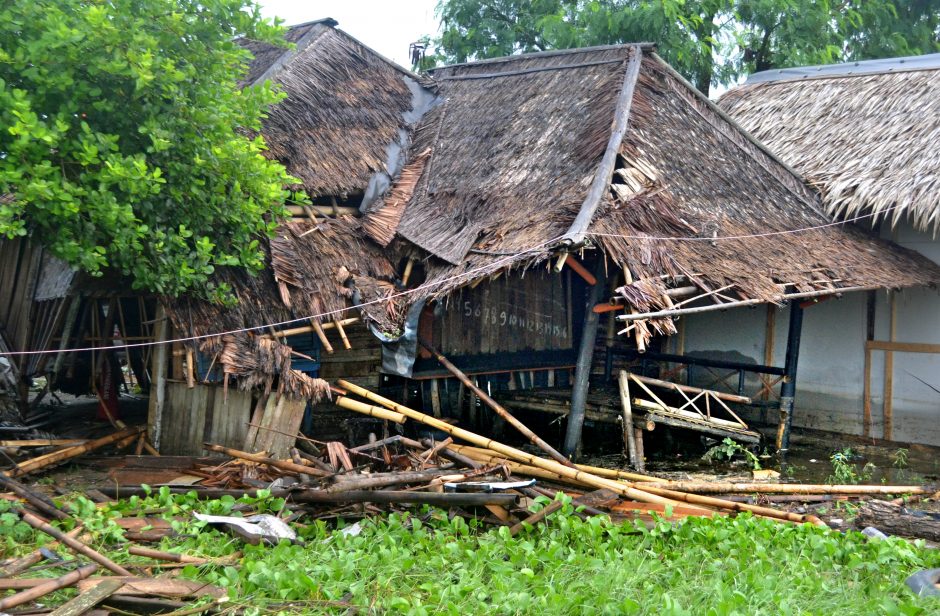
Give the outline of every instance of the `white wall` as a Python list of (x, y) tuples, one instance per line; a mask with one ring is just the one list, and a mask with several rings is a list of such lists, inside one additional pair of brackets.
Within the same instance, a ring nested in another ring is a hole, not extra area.
[[(861, 434), (863, 429), (864, 349), (867, 325), (867, 293), (849, 293), (842, 298), (824, 301), (805, 309), (797, 379), (794, 426)], [(899, 441), (940, 445), (940, 394), (921, 382), (916, 376), (940, 390), (940, 354), (894, 352), (893, 439)], [(760, 307), (685, 316), (685, 353), (756, 363), (764, 363), (766, 308)], [(898, 293), (895, 299), (896, 319), (895, 341), (940, 344), (940, 290), (908, 289)], [(872, 351), (872, 436), (883, 436), (884, 352)], [(927, 234), (916, 232), (905, 222), (892, 232), (899, 244), (919, 251), (936, 262), (940, 262), (940, 242)], [(876, 295), (875, 340), (890, 340), (889, 294), (883, 291)], [(773, 365), (783, 366), (786, 347), (789, 307), (777, 310)]]

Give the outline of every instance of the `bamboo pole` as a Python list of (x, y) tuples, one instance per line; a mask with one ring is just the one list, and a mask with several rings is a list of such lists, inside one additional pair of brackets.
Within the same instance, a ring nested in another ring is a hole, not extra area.
[(692, 504), (708, 506), (742, 512), (746, 511), (760, 516), (799, 523), (811, 523), (828, 529), (828, 525), (815, 516), (811, 515), (796, 514), (771, 508), (725, 500), (707, 496), (682, 492), (670, 489), (658, 488), (653, 487), (648, 484), (639, 484), (639, 489), (654, 495), (681, 501)]
[(142, 427), (133, 427), (123, 429), (108, 436), (54, 452), (28, 460), (18, 464), (12, 469), (2, 473), (8, 477), (18, 477), (26, 474), (70, 459), (141, 433), (145, 429)]
[(406, 419), (404, 414), (365, 404), (355, 400), (350, 399), (344, 396), (340, 396), (336, 399), (335, 404), (340, 407), (374, 417), (389, 420), (402, 425)]
[[(45, 558), (44, 550), (53, 550), (59, 543), (53, 542), (45, 546), (42, 550), (38, 549), (11, 562), (5, 566), (0, 568), (0, 578), (9, 577), (17, 574), (28, 569)], [(68, 532), (67, 536), (75, 538), (79, 537), (85, 529), (81, 526)]]
[(0, 488), (10, 491), (25, 500), (37, 510), (50, 518), (62, 520), (70, 518), (67, 513), (59, 509), (51, 499), (39, 494), (33, 492), (17, 481), (4, 475), (0, 474)]
[(208, 559), (195, 557), (184, 554), (166, 552), (139, 546), (132, 546), (127, 549), (129, 554), (153, 559), (180, 563), (199, 564), (205, 564), (212, 561)]
[(668, 484), (650, 483), (644, 485), (656, 488), (663, 488), (698, 494), (719, 494), (742, 493), (816, 495), (820, 494), (848, 496), (902, 494), (929, 495), (937, 492), (938, 487), (909, 485), (890, 486), (886, 485), (842, 485), (808, 484), (755, 483), (715, 482), (680, 482)]
[(88, 577), (98, 569), (97, 565), (91, 564), (79, 568), (58, 578), (51, 579), (47, 582), (7, 597), (0, 599), (0, 611), (4, 611), (16, 606), (33, 601), (60, 589), (74, 585), (79, 581)]
[(462, 383), (473, 391), (477, 397), (533, 443), (555, 460), (569, 467), (573, 467), (573, 463), (543, 440), (475, 384), (458, 368), (439, 352), (431, 343), (419, 338), (418, 343), (434, 355), (436, 359)]
[(340, 320), (336, 320), (333, 322), (340, 336), (343, 345), (345, 350), (351, 350), (352, 348), (351, 344), (349, 341), (342, 323)]
[[(671, 481), (657, 477), (636, 473), (581, 464), (576, 464), (574, 468), (607, 478), (624, 481), (637, 482), (647, 482), (654, 483), (658, 485), (670, 485)], [(465, 445), (450, 445), (450, 448), (459, 453), (478, 460), (482, 459), (487, 462), (501, 458), (489, 450)]]
[(323, 325), (318, 321), (311, 319), (311, 325), (321, 343), (321, 344), (328, 354), (332, 354), (334, 350), (325, 334)]
[(51, 526), (37, 517), (25, 511), (20, 513), (20, 517), (25, 523), (38, 530), (54, 538), (74, 551), (85, 556), (103, 566), (109, 570), (119, 575), (132, 575), (130, 572), (80, 541)]
[[(264, 336), (267, 338), (279, 338), (291, 336), (299, 334), (314, 332), (316, 328), (311, 323), (311, 325), (275, 331)], [(359, 317), (350, 317), (352, 318), (341, 319), (336, 321), (324, 323), (320, 326), (323, 331), (339, 326), (349, 325), (359, 321)]]
[(229, 456), (267, 465), (282, 470), (292, 473), (313, 475), (323, 477), (331, 476), (331, 473), (325, 472), (316, 467), (299, 465), (290, 462), (273, 459), (260, 454), (254, 454), (217, 445), (204, 443), (204, 449), (215, 452), (223, 453)]
[(530, 464), (556, 473), (564, 477), (581, 481), (595, 488), (607, 488), (615, 493), (642, 501), (669, 504), (675, 504), (673, 500), (648, 493), (622, 483), (572, 468), (555, 461), (540, 458), (471, 432), (451, 425), (397, 403), (347, 381), (340, 380), (339, 384), (348, 390), (402, 414), (416, 421), (426, 424), (465, 441), (490, 449), (513, 460)]

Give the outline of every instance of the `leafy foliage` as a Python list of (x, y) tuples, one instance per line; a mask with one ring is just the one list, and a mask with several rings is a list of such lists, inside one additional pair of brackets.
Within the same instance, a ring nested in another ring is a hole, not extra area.
[(727, 84), (750, 72), (777, 67), (838, 62), (898, 55), (912, 55), (940, 51), (940, 5), (929, 0), (535, 0), (441, 0), (438, 7), (443, 33), (437, 42), (439, 61), (454, 62), (527, 52), (595, 45), (647, 41), (656, 43), (662, 56), (705, 93), (710, 85)]
[[(95, 545), (121, 564), (141, 561), (110, 536), (114, 516), (159, 512), (173, 523), (178, 535), (155, 548), (211, 558), (242, 552), (241, 566), (186, 566), (182, 576), (228, 588), (231, 607), (243, 607), (247, 613), (334, 613), (353, 606), (366, 613), (448, 614), (599, 613), (634, 614), (921, 614), (933, 609), (930, 597), (916, 598), (902, 583), (915, 570), (940, 566), (940, 555), (922, 543), (893, 539), (871, 543), (858, 532), (843, 534), (809, 526), (785, 525), (747, 515), (709, 519), (690, 518), (679, 524), (612, 524), (605, 518), (581, 519), (574, 516), (570, 500), (546, 522), (511, 538), (506, 527), (484, 532), (476, 522), (428, 508), (366, 521), (359, 536), (343, 535), (319, 520), (298, 529), (304, 545), (250, 546), (190, 518), (191, 511), (235, 515), (242, 511), (278, 511), (285, 503), (263, 494), (257, 499), (198, 501), (194, 495), (172, 495), (164, 488), (147, 498), (133, 498), (100, 508), (79, 499), (77, 506), (85, 527), (100, 538)], [(61, 572), (47, 568), (40, 574), (52, 577)], [(61, 602), (73, 591), (64, 591), (55, 597)], [(39, 537), (30, 527), (19, 531)]]
[(210, 277), (216, 267), (233, 265), (257, 269), (263, 265), (258, 236), (272, 232), (275, 218), (282, 213), (289, 178), (281, 165), (264, 157), (264, 141), (257, 134), (265, 110), (280, 98), (269, 83), (241, 90), (237, 81), (244, 76), (248, 53), (233, 40), (242, 35), (277, 43), (281, 29), (261, 19), (256, 5), (247, 0), (7, 0), (0, 10), (0, 237), (30, 236), (46, 245), (60, 258), (95, 275), (110, 267), (132, 277), (135, 286), (166, 294), (177, 294), (192, 288), (207, 294), (223, 295), (224, 289), (213, 289)]
[(747, 462), (753, 470), (761, 470), (760, 459), (751, 451), (739, 443), (730, 438), (726, 437), (717, 445), (710, 448), (702, 457), (705, 461), (724, 460), (731, 461), (736, 455), (740, 454)]

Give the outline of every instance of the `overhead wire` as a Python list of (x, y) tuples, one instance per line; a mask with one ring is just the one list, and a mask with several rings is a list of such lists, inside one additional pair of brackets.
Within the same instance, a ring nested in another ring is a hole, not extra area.
[[(442, 279), (424, 283), (412, 289), (407, 289), (385, 297), (358, 303), (347, 307), (283, 321), (240, 328), (218, 332), (157, 341), (149, 341), (117, 345), (77, 348), (16, 351), (0, 351), (0, 356), (14, 356), (101, 351), (106, 350), (110, 351), (195, 341), (216, 337), (276, 328), (339, 314), (415, 294), (465, 277), (469, 277), (482, 270), (488, 270), (505, 262), (510, 262), (529, 253), (541, 250), (563, 239), (563, 235), (542, 242), (531, 247), (503, 256), (495, 261)], [(661, 241), (705, 241), (709, 242), (769, 237), (807, 232), (846, 224), (860, 220), (881, 215), (900, 206), (894, 206), (878, 212), (860, 215), (850, 219), (796, 229), (743, 235), (706, 237), (661, 237), (642, 235), (629, 235), (588, 232), (588, 236)]]

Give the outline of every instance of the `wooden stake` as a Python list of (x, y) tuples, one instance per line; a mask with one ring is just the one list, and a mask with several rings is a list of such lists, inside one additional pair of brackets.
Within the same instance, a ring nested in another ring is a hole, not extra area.
[(20, 513), (21, 519), (30, 526), (54, 538), (74, 551), (85, 556), (103, 566), (118, 575), (132, 575), (130, 572), (98, 552), (89, 547), (75, 538), (71, 537), (48, 524), (30, 513), (24, 511)]

